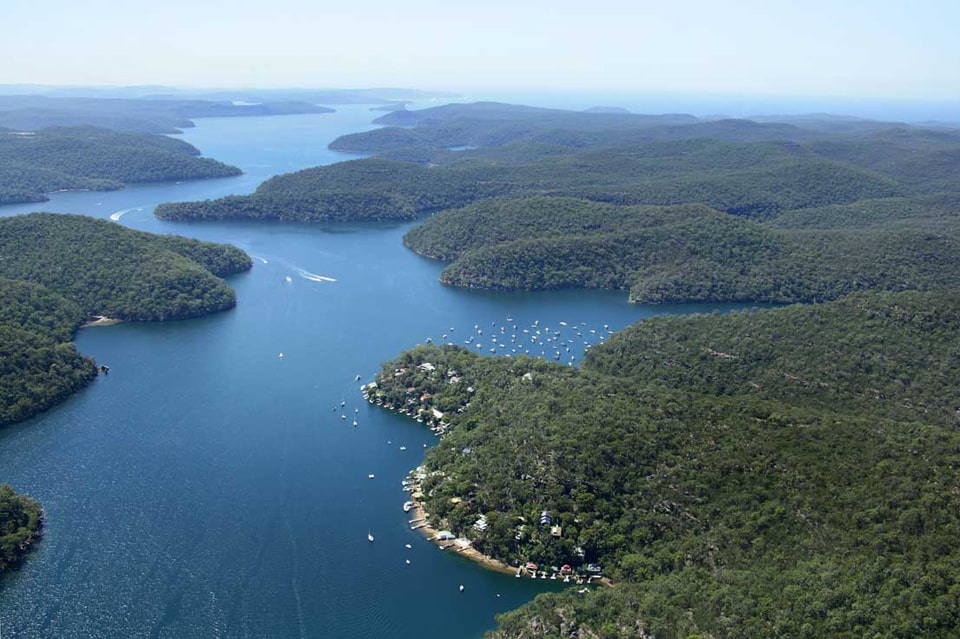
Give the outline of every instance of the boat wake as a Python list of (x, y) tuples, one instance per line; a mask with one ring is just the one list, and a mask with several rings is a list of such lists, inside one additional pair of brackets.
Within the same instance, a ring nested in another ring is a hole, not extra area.
[(332, 278), (309, 272), (304, 269), (300, 268), (296, 268), (295, 270), (301, 278), (311, 281), (318, 282), (336, 282), (336, 279)]
[(113, 213), (108, 218), (113, 221), (118, 221), (125, 215), (130, 212), (135, 211), (141, 211), (142, 208), (133, 207), (125, 209), (119, 210)]
[(264, 265), (269, 264), (269, 262), (266, 258), (256, 255), (251, 254), (251, 257), (259, 261)]

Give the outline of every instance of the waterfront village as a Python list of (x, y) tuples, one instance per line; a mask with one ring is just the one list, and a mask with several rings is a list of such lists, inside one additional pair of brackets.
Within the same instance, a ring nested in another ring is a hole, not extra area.
[[(423, 362), (416, 365), (394, 367), (391, 380), (382, 373), (377, 376), (377, 380), (361, 386), (362, 396), (370, 403), (406, 415), (428, 426), (438, 438), (449, 432), (452, 423), (434, 403), (436, 383), (463, 388), (460, 404), (454, 409), (456, 413), (463, 413), (470, 405), (469, 398), (475, 391), (473, 387), (465, 383), (460, 373), (452, 368), (442, 371), (432, 362)], [(532, 561), (520, 562), (512, 566), (482, 554), (473, 547), (473, 540), (443, 528), (445, 521), (434, 522), (425, 510), (423, 484), (428, 477), (439, 475), (442, 471), (428, 472), (423, 464), (410, 472), (407, 478), (402, 480), (403, 490), (410, 493), (410, 500), (404, 503), (404, 511), (414, 515), (409, 521), (412, 530), (419, 530), (442, 550), (450, 549), (464, 554), (489, 568), (512, 573), (518, 578), (525, 576), (534, 579), (548, 579), (583, 585), (595, 583), (610, 586), (612, 582), (603, 576), (602, 566), (594, 563), (586, 563), (576, 567), (566, 564), (559, 566), (539, 566)], [(551, 513), (543, 510), (537, 520), (537, 525), (549, 529), (551, 536), (562, 536), (562, 527), (554, 523)], [(470, 534), (483, 535), (488, 527), (486, 515), (479, 512)], [(517, 526), (515, 539), (519, 541), (526, 530), (528, 524), (520, 518)], [(453, 496), (450, 503), (459, 504), (463, 500)], [(576, 553), (582, 559), (584, 555), (582, 548), (577, 548)], [(530, 372), (523, 377), (530, 380)]]

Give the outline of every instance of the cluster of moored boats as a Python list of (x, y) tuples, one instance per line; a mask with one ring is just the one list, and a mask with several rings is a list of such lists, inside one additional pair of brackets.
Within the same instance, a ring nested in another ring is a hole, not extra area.
[[(530, 325), (522, 326), (509, 317), (503, 325), (492, 321), (485, 336), (484, 329), (479, 325), (474, 325), (473, 330), (462, 342), (466, 346), (493, 354), (500, 354), (508, 356), (521, 354), (551, 358), (558, 361), (564, 360), (572, 366), (577, 358), (576, 353), (581, 345), (586, 352), (593, 344), (605, 341), (606, 337), (614, 332), (606, 323), (601, 329), (591, 327), (587, 322), (571, 323), (562, 320), (553, 328), (541, 324), (539, 320), (534, 320)], [(450, 335), (455, 332), (455, 327), (450, 327), (449, 332), (442, 335), (441, 339), (444, 344), (453, 344), (456, 340)], [(432, 343), (433, 339), (428, 337), (425, 342)]]

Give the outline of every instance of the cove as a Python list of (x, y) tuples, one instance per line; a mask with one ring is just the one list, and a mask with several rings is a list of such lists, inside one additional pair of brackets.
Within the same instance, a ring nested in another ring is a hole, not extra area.
[[(125, 324), (79, 331), (77, 348), (111, 367), (111, 373), (48, 413), (0, 432), (0, 479), (41, 500), (48, 514), (44, 538), (22, 568), (0, 580), (0, 614), (5, 632), (17, 637), (275, 637), (392, 638), (477, 637), (494, 625), (494, 614), (515, 608), (554, 584), (509, 577), (484, 570), (457, 555), (441, 552), (409, 528), (400, 481), (436, 440), (423, 425), (365, 404), (359, 390), (387, 359), (428, 338), (463, 340), (478, 326), (568, 322), (615, 330), (653, 314), (724, 311), (731, 305), (636, 306), (626, 303), (627, 292), (581, 291), (507, 294), (451, 289), (436, 282), (442, 266), (405, 250), (400, 240), (411, 225), (299, 225), (256, 223), (175, 224), (154, 219), (151, 209), (161, 202), (247, 193), (271, 175), (351, 158), (325, 149), (336, 136), (369, 128), (376, 113), (363, 106), (346, 106), (331, 114), (201, 120), (181, 137), (209, 156), (243, 168), (245, 175), (219, 180), (131, 186), (119, 192), (56, 194), (46, 203), (0, 207), (0, 216), (40, 210), (92, 214), (137, 229), (236, 244), (254, 256), (254, 269), (229, 281), (238, 293), (237, 309), (201, 319), (160, 324)], [(343, 401), (347, 419), (334, 410)]]

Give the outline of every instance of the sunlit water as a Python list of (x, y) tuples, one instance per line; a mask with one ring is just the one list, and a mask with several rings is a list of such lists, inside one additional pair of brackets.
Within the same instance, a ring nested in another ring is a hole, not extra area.
[[(363, 403), (359, 390), (385, 360), (428, 338), (462, 342), (481, 329), (469, 347), (489, 353), (491, 331), (510, 348), (513, 323), (530, 354), (580, 358), (584, 341), (597, 342), (602, 334), (656, 313), (714, 310), (703, 306), (645, 307), (626, 304), (626, 293), (573, 291), (535, 294), (499, 294), (448, 289), (436, 281), (442, 266), (405, 250), (400, 239), (411, 225), (309, 225), (240, 223), (185, 224), (156, 221), (151, 210), (160, 202), (247, 193), (269, 175), (348, 158), (325, 148), (338, 134), (365, 129), (377, 114), (364, 107), (339, 107), (337, 114), (202, 120), (182, 137), (209, 156), (240, 166), (246, 173), (238, 178), (130, 187), (118, 192), (57, 194), (48, 204), (0, 207), (5, 216), (37, 210), (84, 213), (143, 230), (236, 244), (256, 257), (253, 271), (230, 279), (238, 294), (237, 309), (199, 320), (84, 329), (76, 336), (79, 349), (111, 367), (111, 372), (57, 408), (27, 423), (0, 430), (0, 479), (41, 500), (47, 512), (46, 534), (21, 570), (0, 579), (0, 617), (5, 637), (240, 637), (419, 638), (476, 637), (494, 625), (494, 614), (514, 608), (557, 583), (519, 579), (489, 572), (452, 553), (441, 551), (410, 530), (400, 481), (436, 440), (424, 426)], [(562, 330), (571, 350), (539, 346), (529, 335), (544, 329)], [(509, 317), (511, 332), (498, 332)]]

